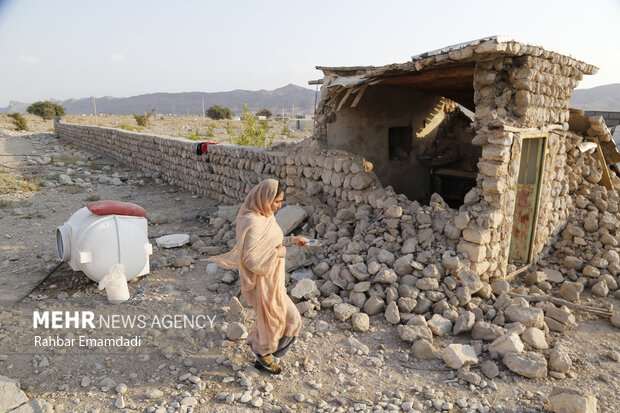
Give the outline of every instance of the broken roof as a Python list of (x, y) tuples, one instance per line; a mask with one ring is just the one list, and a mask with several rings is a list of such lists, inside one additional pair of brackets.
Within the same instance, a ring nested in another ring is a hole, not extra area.
[[(581, 74), (595, 74), (599, 68), (568, 56), (539, 47), (519, 42), (504, 36), (493, 36), (446, 47), (414, 56), (410, 62), (396, 63), (377, 67), (373, 66), (334, 67), (316, 66), (317, 69), (322, 70), (328, 78), (325, 83), (328, 90), (339, 94), (345, 89), (347, 94), (360, 92), (351, 106), (355, 107), (367, 86), (380, 83), (386, 85), (408, 85), (420, 90), (427, 90), (445, 96), (462, 104), (470, 110), (475, 110), (473, 102), (473, 76), (476, 62), (495, 56), (532, 56), (546, 59), (573, 69), (572, 75), (577, 76)], [(343, 98), (341, 104), (347, 99)]]

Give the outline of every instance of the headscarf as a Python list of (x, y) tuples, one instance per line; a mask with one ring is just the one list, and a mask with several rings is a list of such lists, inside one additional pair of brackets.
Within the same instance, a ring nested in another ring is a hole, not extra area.
[(278, 180), (272, 179), (265, 179), (249, 191), (236, 217), (236, 238), (237, 242), (234, 248), (230, 252), (207, 259), (223, 268), (230, 269), (236, 269), (240, 267), (240, 252), (246, 241), (248, 230), (252, 227), (259, 233), (264, 233), (268, 225), (273, 224), (268, 218), (273, 218), (273, 212), (271, 209), (271, 204), (277, 195)]

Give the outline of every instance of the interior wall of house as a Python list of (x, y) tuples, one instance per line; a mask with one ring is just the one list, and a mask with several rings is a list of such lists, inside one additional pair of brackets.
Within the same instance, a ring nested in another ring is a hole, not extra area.
[[(439, 168), (453, 167), (461, 170), (477, 172), (476, 165), (481, 149), (470, 144), (474, 134), (469, 125), (469, 119), (459, 111), (453, 102), (438, 95), (421, 92), (406, 86), (387, 86), (375, 85), (368, 88), (356, 108), (351, 108), (346, 102), (337, 114), (336, 120), (327, 126), (327, 143), (329, 148), (343, 150), (363, 156), (373, 164), (373, 170), (383, 186), (392, 186), (396, 192), (405, 194), (409, 199), (427, 203), (432, 193), (440, 190), (439, 181), (431, 173)], [(403, 137), (408, 135), (408, 141)]]

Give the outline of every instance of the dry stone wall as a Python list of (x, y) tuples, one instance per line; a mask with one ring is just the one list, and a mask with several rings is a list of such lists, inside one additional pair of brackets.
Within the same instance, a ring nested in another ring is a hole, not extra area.
[(339, 204), (366, 203), (373, 188), (380, 186), (376, 176), (371, 172), (372, 166), (359, 157), (340, 151), (328, 151), (311, 142), (296, 145), (286, 144), (275, 145), (271, 148), (258, 148), (223, 144), (209, 145), (207, 154), (196, 155), (196, 142), (176, 138), (142, 134), (104, 127), (86, 126), (55, 122), (55, 131), (62, 139), (96, 152), (102, 152), (127, 165), (140, 170), (159, 174), (166, 181), (191, 191), (204, 194), (224, 204), (235, 204), (241, 202), (252, 187), (263, 179), (272, 178), (286, 181), (288, 193), (318, 197), (334, 206)]

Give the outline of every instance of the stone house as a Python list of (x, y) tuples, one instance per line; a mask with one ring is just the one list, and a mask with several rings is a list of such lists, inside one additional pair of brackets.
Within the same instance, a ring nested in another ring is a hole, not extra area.
[(470, 269), (489, 278), (502, 278), (534, 261), (565, 225), (572, 203), (569, 193), (571, 175), (567, 163), (567, 153), (570, 149), (570, 102), (573, 91), (583, 76), (595, 74), (598, 68), (568, 56), (501, 37), (490, 37), (414, 56), (409, 62), (378, 67), (316, 67), (325, 74), (322, 80), (310, 83), (322, 83), (321, 100), (317, 109), (317, 123), (313, 138), (331, 150), (341, 150), (361, 156), (384, 187), (391, 186), (396, 194), (405, 194), (410, 201), (428, 204), (433, 193), (438, 193), (451, 207), (460, 209), (455, 223), (462, 231), (456, 249), (471, 261)]

